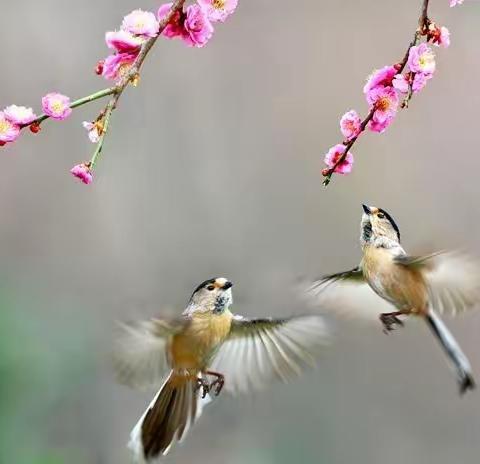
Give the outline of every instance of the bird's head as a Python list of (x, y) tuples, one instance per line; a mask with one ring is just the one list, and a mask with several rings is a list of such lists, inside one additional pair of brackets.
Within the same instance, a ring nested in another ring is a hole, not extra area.
[(361, 235), (360, 240), (362, 245), (366, 245), (378, 243), (395, 245), (400, 243), (400, 231), (392, 216), (383, 209), (363, 204), (362, 206), (364, 211), (361, 222)]
[(223, 277), (207, 279), (197, 287), (193, 293), (190, 300), (189, 307), (195, 311), (210, 312), (217, 314), (221, 314), (230, 307), (233, 301), (231, 287), (234, 285), (230, 281)]

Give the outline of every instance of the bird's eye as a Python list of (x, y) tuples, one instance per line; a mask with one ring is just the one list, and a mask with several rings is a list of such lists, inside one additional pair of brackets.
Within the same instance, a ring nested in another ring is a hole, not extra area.
[(385, 218), (385, 215), (382, 213), (378, 213), (377, 216), (378, 218), (383, 219)]
[(209, 291), (213, 291), (215, 288), (215, 286), (213, 285), (208, 285), (207, 288)]

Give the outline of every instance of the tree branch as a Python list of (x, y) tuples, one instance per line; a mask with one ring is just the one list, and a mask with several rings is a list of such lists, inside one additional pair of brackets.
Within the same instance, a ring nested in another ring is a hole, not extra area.
[[(359, 133), (347, 143), (344, 142), (345, 146), (344, 152), (342, 154), (331, 168), (325, 169), (323, 172), (324, 177), (323, 186), (328, 186), (335, 171), (345, 160), (349, 151), (356, 142), (358, 138), (365, 130), (368, 124), (373, 118), (375, 111), (375, 105), (361, 123)], [(410, 43), (401, 62), (396, 66), (399, 74), (403, 71), (408, 61), (409, 54), (412, 47), (417, 46), (422, 35), (428, 27), (429, 22), (428, 13), (429, 0), (422, 0), (422, 4), (421, 13), (418, 22), (418, 26), (413, 39)], [(411, 96), (411, 84), (409, 85), (409, 91), (405, 100), (402, 106), (406, 107)]]

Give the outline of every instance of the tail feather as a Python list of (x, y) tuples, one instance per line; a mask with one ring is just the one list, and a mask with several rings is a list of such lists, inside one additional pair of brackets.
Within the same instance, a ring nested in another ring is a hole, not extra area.
[(189, 377), (171, 372), (143, 415), (131, 432), (128, 446), (132, 451), (137, 462), (150, 462), (162, 455), (167, 454), (175, 442), (180, 442), (186, 435), (190, 427), (200, 416), (203, 406), (210, 401), (208, 394), (205, 399), (201, 398), (201, 393), (196, 386), (196, 382)]
[(434, 311), (430, 309), (425, 317), (433, 333), (437, 338), (452, 364), (457, 373), (457, 376), (460, 389), (460, 394), (464, 394), (468, 390), (476, 387), (471, 366), (469, 361), (449, 330), (440, 318)]

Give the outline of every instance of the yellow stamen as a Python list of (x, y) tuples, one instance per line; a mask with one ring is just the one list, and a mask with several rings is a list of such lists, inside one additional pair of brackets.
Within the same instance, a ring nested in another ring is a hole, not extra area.
[(227, 0), (214, 0), (212, 4), (212, 6), (216, 9), (224, 9), (226, 1)]

